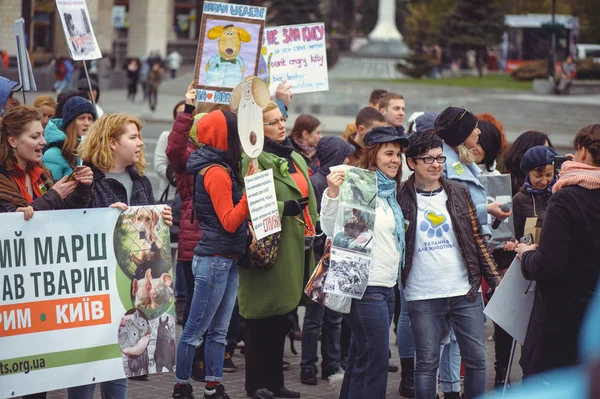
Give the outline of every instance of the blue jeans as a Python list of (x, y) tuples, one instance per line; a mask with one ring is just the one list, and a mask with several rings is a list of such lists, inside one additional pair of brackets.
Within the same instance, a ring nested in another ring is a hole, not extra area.
[(340, 358), (341, 354), (340, 343), (340, 338), (342, 315), (318, 304), (305, 305), (305, 315), (302, 330), (302, 352), (301, 369), (309, 368), (317, 371), (317, 365), (318, 357), (317, 353), (318, 337), (322, 326), (323, 330), (321, 343), (322, 369), (322, 374), (329, 374), (337, 372), (340, 368)]
[(460, 372), (461, 356), (459, 347), (456, 336), (452, 328), (450, 327), (447, 337), (442, 342), (440, 350), (441, 355), (439, 372), (440, 376), (440, 388), (442, 392), (460, 392)]
[(350, 313), (342, 316), (348, 324), (352, 334), (348, 360), (340, 395), (340, 399), (366, 398), (375, 399), (386, 399), (389, 358), (389, 329), (393, 317), (395, 297), (394, 288), (368, 286), (362, 300), (353, 299)]
[[(102, 399), (127, 399), (127, 378), (115, 380), (99, 383), (101, 395)], [(95, 390), (97, 383), (92, 383), (94, 384), (85, 385), (69, 388), (67, 390), (68, 399), (93, 399)]]
[(440, 361), (440, 343), (443, 337), (447, 321), (453, 327), (465, 366), (465, 398), (470, 399), (485, 394), (486, 374), (485, 329), (483, 320), (482, 301), (479, 295), (471, 302), (464, 296), (426, 300), (409, 301), (408, 306), (416, 347), (415, 390), (415, 399), (435, 399), (437, 385), (436, 374)]
[(404, 293), (404, 289), (400, 283), (399, 285), (401, 309), (397, 329), (397, 341), (399, 357), (401, 358), (414, 358), (415, 354), (415, 347), (410, 318), (408, 314), (408, 308)]
[(227, 342), (226, 336), (236, 299), (238, 284), (238, 272), (237, 259), (215, 256), (194, 256), (192, 267), (195, 285), (190, 312), (178, 344), (176, 362), (176, 379), (178, 383), (187, 384), (190, 380), (196, 347), (201, 344), (203, 334), (208, 330), (205, 346), (206, 381), (222, 381), (225, 349)]
[(186, 298), (187, 296), (186, 280), (184, 271), (184, 267), (182, 262), (177, 262), (176, 266), (175, 275), (175, 298)]

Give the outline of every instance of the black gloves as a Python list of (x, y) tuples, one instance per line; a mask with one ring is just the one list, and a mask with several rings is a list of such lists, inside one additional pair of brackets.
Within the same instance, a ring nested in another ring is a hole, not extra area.
[(305, 197), (298, 200), (292, 200), (284, 201), (283, 216), (295, 216), (299, 215), (308, 204), (308, 197)]

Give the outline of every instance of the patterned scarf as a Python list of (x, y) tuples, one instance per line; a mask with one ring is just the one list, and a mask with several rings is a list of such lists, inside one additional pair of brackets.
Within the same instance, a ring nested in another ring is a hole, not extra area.
[(306, 156), (307, 158), (312, 159), (315, 155), (317, 150), (316, 147), (313, 147), (308, 145), (293, 137), (291, 139), (297, 147), (301, 150), (302, 154)]
[(564, 187), (576, 185), (591, 190), (600, 189), (600, 167), (590, 165), (572, 161), (567, 161), (562, 164), (562, 169), (560, 173), (560, 177), (553, 188), (553, 193), (555, 193)]
[(527, 175), (524, 182), (523, 187), (527, 192), (528, 193), (536, 195), (547, 194), (552, 194), (553, 186), (556, 184), (558, 177), (555, 173), (552, 180), (548, 186), (544, 189), (537, 189), (531, 184), (529, 176)]
[(400, 269), (404, 268), (405, 248), (405, 242), (404, 219), (402, 211), (396, 199), (397, 191), (397, 185), (395, 180), (389, 178), (377, 168), (376, 175), (377, 173), (378, 197), (381, 199), (387, 201), (394, 214), (395, 226), (395, 241), (396, 247), (400, 255)]

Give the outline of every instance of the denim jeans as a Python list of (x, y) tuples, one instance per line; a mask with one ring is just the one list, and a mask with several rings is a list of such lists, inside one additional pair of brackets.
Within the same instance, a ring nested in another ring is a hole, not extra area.
[(231, 316), (235, 303), (238, 285), (238, 272), (237, 259), (215, 256), (194, 256), (192, 267), (195, 284), (193, 299), (189, 315), (178, 344), (176, 362), (176, 379), (178, 383), (188, 383), (191, 376), (194, 357), (197, 348), (201, 343), (203, 334), (208, 330), (205, 347), (206, 381), (222, 381), (226, 338)]
[(461, 392), (460, 381), (461, 355), (456, 336), (453, 329), (450, 327), (446, 338), (442, 342), (440, 349), (441, 356), (440, 359), (439, 373), (440, 377), (440, 390), (443, 392)]
[(322, 374), (329, 374), (337, 372), (340, 368), (340, 358), (341, 354), (340, 345), (340, 336), (342, 315), (339, 313), (318, 304), (310, 304), (305, 306), (305, 313), (302, 331), (302, 354), (301, 369), (309, 368), (316, 371), (318, 358), (317, 350), (319, 331), (323, 330), (321, 342), (322, 368)]
[[(101, 395), (102, 399), (127, 399), (127, 378), (115, 380), (99, 383)], [(93, 399), (95, 390), (97, 384), (93, 384), (85, 385), (69, 388), (67, 390), (68, 399)]]
[(411, 321), (408, 314), (408, 308), (404, 293), (404, 289), (401, 284), (399, 284), (400, 302), (401, 309), (398, 323), (397, 336), (398, 353), (400, 358), (414, 358), (415, 354), (415, 347), (411, 324)]
[(408, 301), (409, 315), (411, 319), (416, 348), (415, 389), (415, 399), (434, 399), (436, 395), (436, 372), (439, 366), (440, 358), (440, 343), (443, 337), (447, 321), (453, 327), (465, 366), (465, 398), (470, 399), (484, 394), (486, 383), (486, 364), (485, 331), (482, 307), (482, 298), (478, 295), (473, 302), (468, 301), (465, 296), (412, 301)]
[(393, 316), (395, 296), (394, 288), (368, 286), (362, 300), (353, 299), (350, 313), (343, 315), (351, 330), (351, 342), (348, 361), (344, 376), (340, 399), (366, 398), (375, 399), (386, 399), (389, 358), (389, 330)]

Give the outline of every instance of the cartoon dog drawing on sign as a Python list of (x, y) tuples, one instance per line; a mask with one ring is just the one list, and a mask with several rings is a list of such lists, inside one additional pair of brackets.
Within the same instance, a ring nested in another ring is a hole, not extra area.
[(218, 54), (211, 58), (206, 65), (206, 86), (230, 87), (232, 88), (242, 81), (245, 73), (245, 68), (243, 60), (239, 55), (242, 46), (242, 42), (247, 43), (251, 42), (251, 35), (244, 29), (231, 24), (223, 26), (216, 26), (208, 31), (207, 36), (209, 40), (217, 40)]

